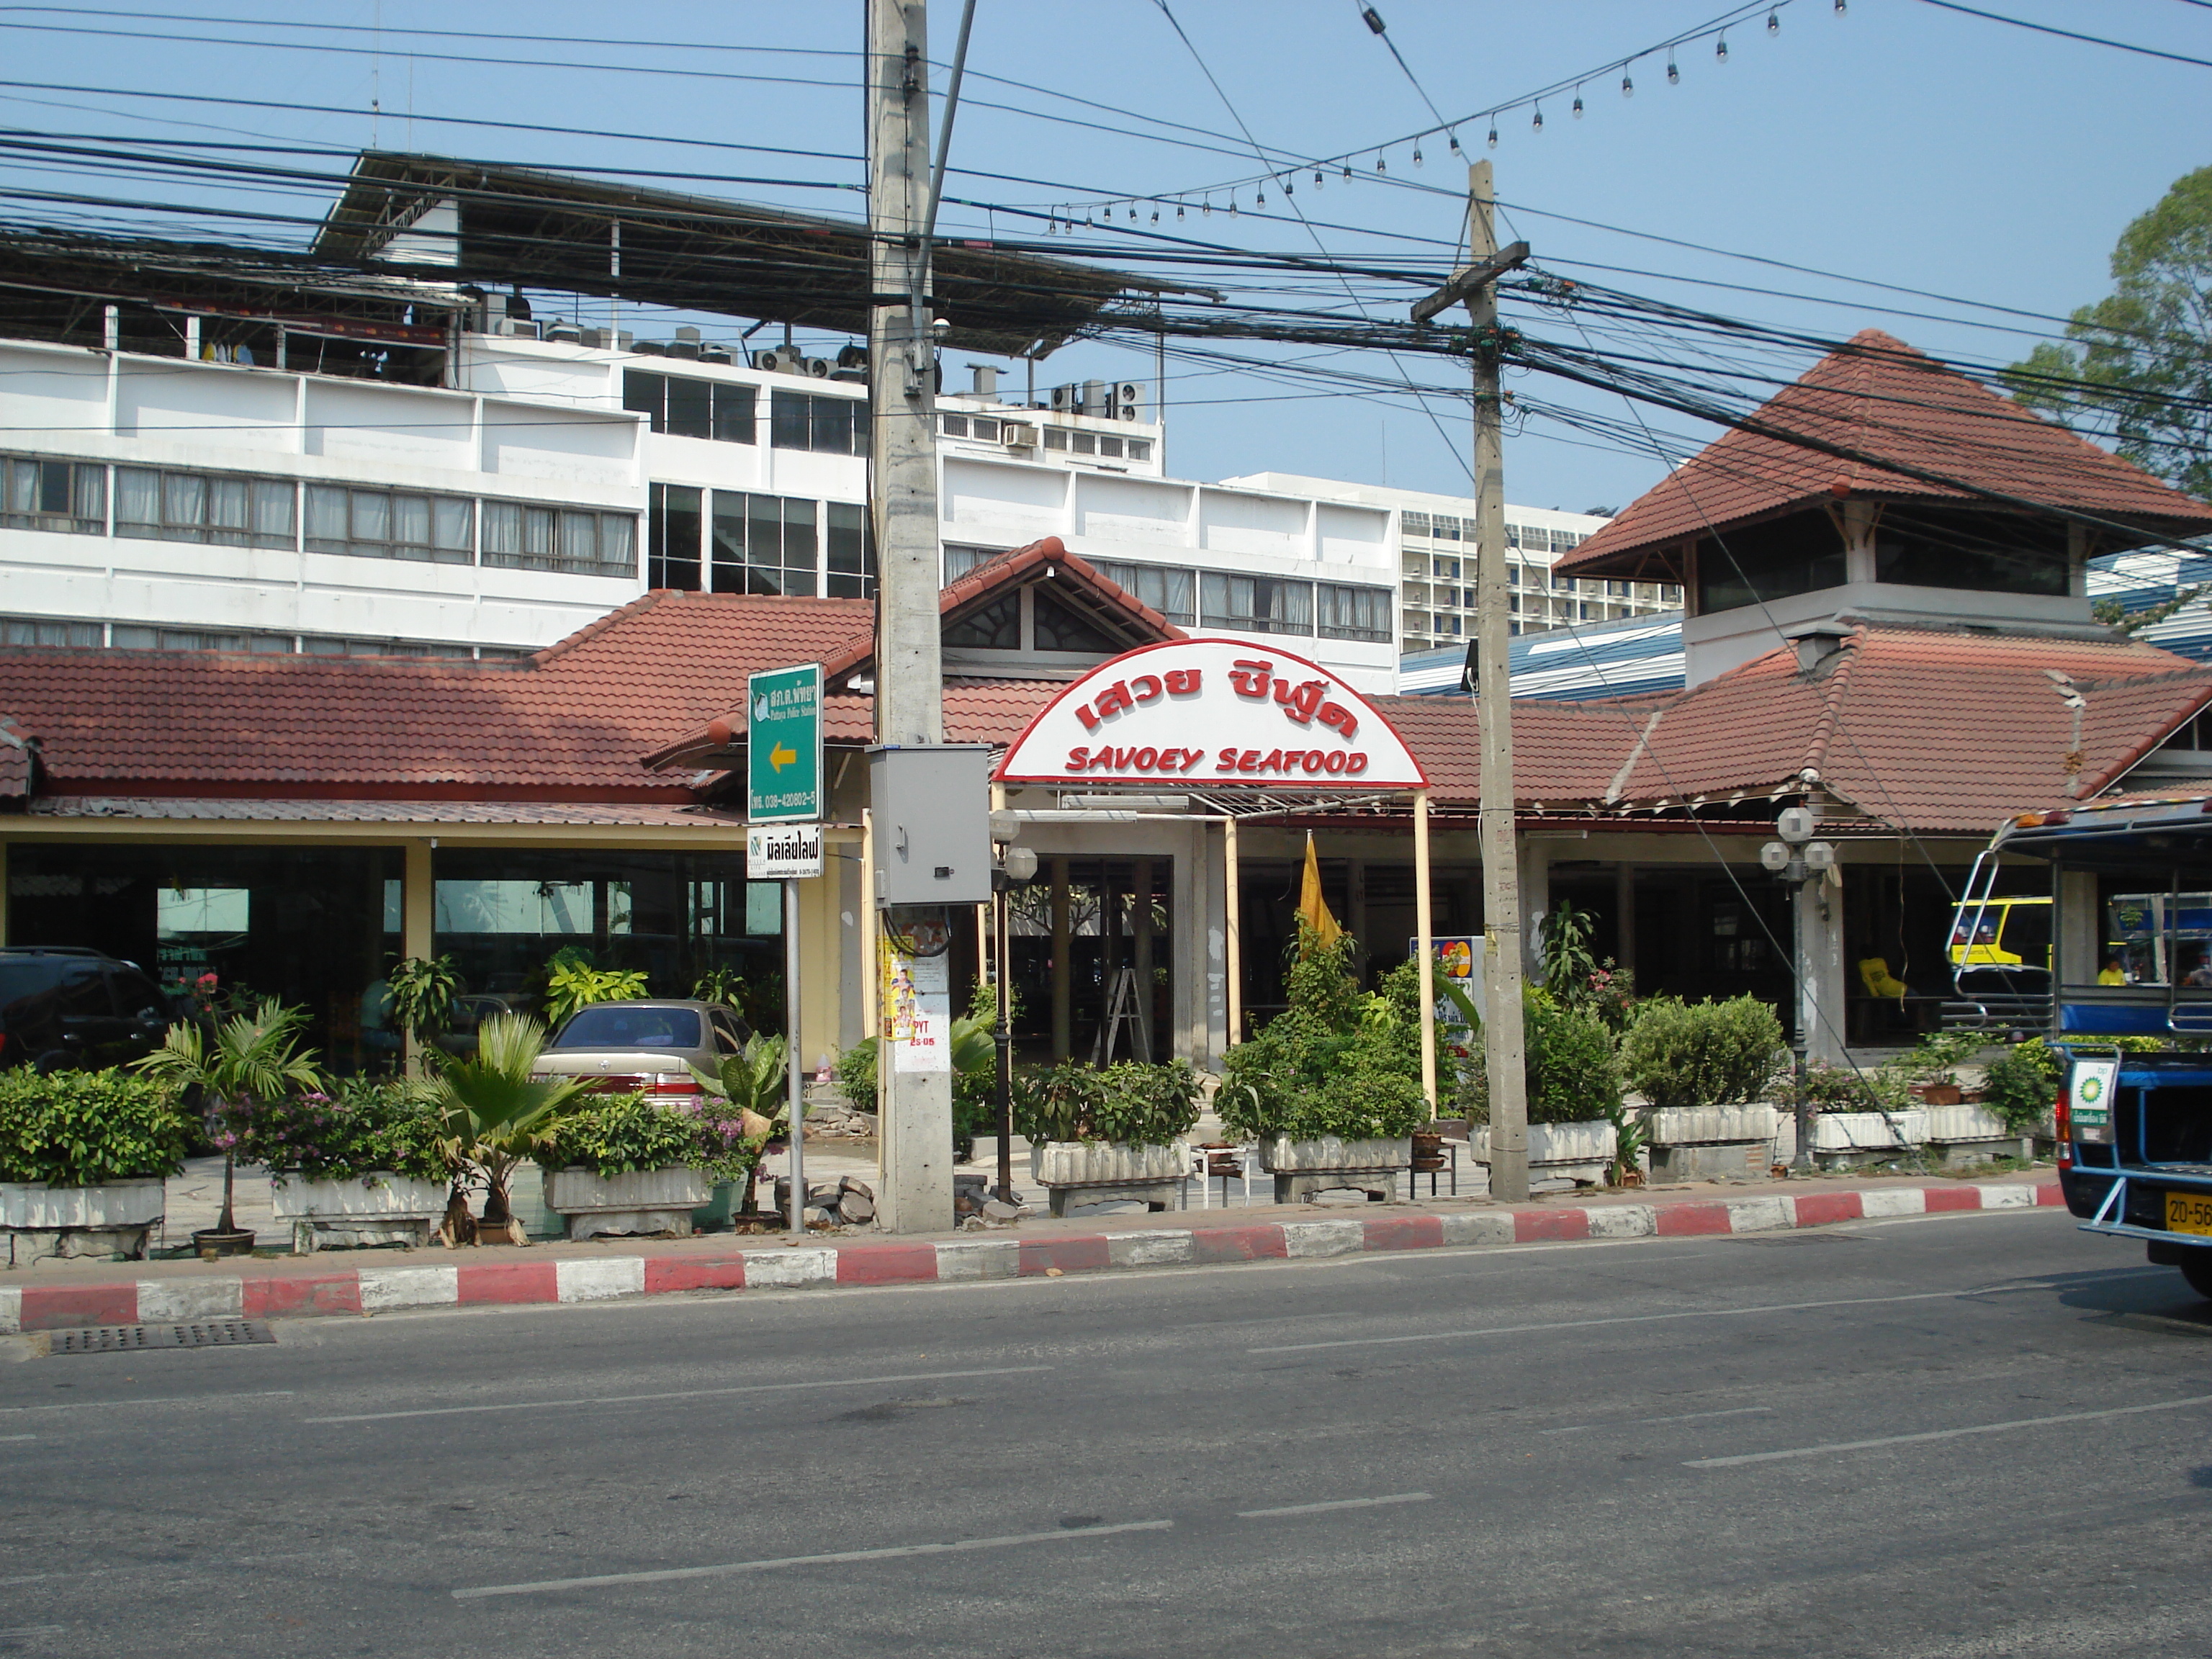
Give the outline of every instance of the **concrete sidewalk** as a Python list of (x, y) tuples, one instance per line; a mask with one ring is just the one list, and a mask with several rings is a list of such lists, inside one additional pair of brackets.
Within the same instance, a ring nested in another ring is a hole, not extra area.
[(416, 1251), (375, 1250), (225, 1261), (50, 1261), (0, 1273), (0, 1333), (226, 1318), (303, 1317), (469, 1304), (583, 1303), (644, 1295), (974, 1280), (1431, 1249), (1767, 1232), (1873, 1218), (2062, 1206), (2056, 1178), (2040, 1171), (1983, 1181), (1848, 1177), (1572, 1194), (1571, 1200), (1506, 1205), (1476, 1200), (1354, 1206), (1255, 1204), (1230, 1214), (1195, 1211), (1055, 1220), (1039, 1216), (988, 1230), (896, 1237), (863, 1232), (813, 1234), (802, 1238), (715, 1234), (668, 1240), (618, 1240)]

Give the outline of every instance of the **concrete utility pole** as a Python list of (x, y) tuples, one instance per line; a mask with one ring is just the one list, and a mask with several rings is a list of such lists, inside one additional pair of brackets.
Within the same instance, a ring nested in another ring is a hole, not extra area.
[(1477, 698), (1481, 734), (1480, 836), (1485, 893), (1485, 1049), (1490, 1100), (1491, 1190), (1495, 1197), (1515, 1202), (1528, 1197), (1522, 947), (1510, 697), (1509, 577), (1504, 536), (1497, 276), (1526, 260), (1528, 246), (1521, 242), (1501, 252), (1496, 246), (1492, 165), (1486, 160), (1469, 167), (1468, 261), (1445, 287), (1413, 307), (1413, 320), (1421, 324), (1463, 300), (1472, 323), (1474, 385), (1474, 464), (1478, 548)]
[[(934, 346), (926, 233), (930, 179), (926, 8), (921, 0), (868, 0), (866, 21), (872, 288), (869, 342), (871, 402), (870, 501), (878, 572), (875, 716), (878, 743), (906, 747), (943, 743), (938, 503), (934, 427)], [(881, 1218), (893, 1231), (924, 1231), (951, 1225), (950, 1072), (902, 1070), (894, 1063), (895, 1043), (879, 1041)]]

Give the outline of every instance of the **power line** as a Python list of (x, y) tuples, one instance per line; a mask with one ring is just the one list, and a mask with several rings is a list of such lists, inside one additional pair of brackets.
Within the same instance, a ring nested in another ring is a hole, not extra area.
[(2030, 31), (2180, 64), (2212, 68), (2212, 60), (2180, 54), (2033, 22), (1960, 4), (1953, 0), (1923, 0), (1926, 3), (1944, 9)]

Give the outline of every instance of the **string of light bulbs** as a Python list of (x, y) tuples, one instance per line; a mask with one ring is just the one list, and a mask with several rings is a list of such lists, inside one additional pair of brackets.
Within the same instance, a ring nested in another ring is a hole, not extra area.
[[(1578, 120), (1586, 113), (1585, 88), (1619, 75), (1623, 99), (1635, 96), (1635, 70), (1649, 60), (1663, 59), (1667, 83), (1680, 85), (1684, 49), (1710, 41), (1718, 66), (1730, 62), (1729, 33), (1750, 28), (1770, 36), (1779, 33), (1782, 14), (1798, 0), (1745, 0), (1713, 17), (1659, 41), (1501, 102), (1413, 131), (1332, 155), (1292, 157), (1272, 170), (1170, 191), (1036, 205), (1048, 215), (1049, 234), (1114, 225), (1117, 214), (1131, 224), (1160, 222), (1170, 210), (1179, 221), (1193, 211), (1209, 218), (1218, 209), (1234, 219), (1243, 211), (1243, 193), (1251, 191), (1253, 209), (1264, 214), (1269, 189), (1294, 198), (1300, 178), (1310, 173), (1310, 188), (1320, 191), (1334, 177), (1342, 185), (1361, 180), (1456, 195), (1452, 188), (1422, 185), (1389, 170), (1391, 154), (1408, 148), (1413, 168), (1425, 166), (1425, 146), (1443, 138), (1450, 155), (1465, 158), (1461, 131), (1484, 124), (1486, 147), (1498, 147), (1501, 119), (1526, 112), (1534, 135), (1546, 130), (1545, 106), (1571, 97), (1570, 115)], [(1827, 0), (1833, 15), (1846, 14), (1849, 0)]]

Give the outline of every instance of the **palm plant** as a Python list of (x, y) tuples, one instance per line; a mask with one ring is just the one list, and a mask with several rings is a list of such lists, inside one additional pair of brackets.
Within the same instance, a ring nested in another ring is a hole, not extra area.
[(235, 1014), (215, 1026), (212, 1036), (198, 1024), (183, 1021), (169, 1026), (161, 1047), (135, 1063), (138, 1069), (181, 1091), (197, 1087), (202, 1093), (208, 1117), (220, 1125), (225, 1156), (223, 1204), (216, 1231), (234, 1237), (234, 1163), (240, 1116), (258, 1103), (276, 1100), (292, 1090), (309, 1091), (322, 1086), (312, 1051), (301, 1052), (298, 1042), (306, 1022), (305, 1010), (263, 998), (250, 1012)]
[(387, 1006), (394, 1025), (414, 1038), (426, 1057), (434, 1051), (437, 1040), (453, 1027), (461, 982), (450, 954), (429, 958), (409, 957), (396, 963), (386, 975)]
[(545, 1042), (546, 1028), (533, 1018), (501, 1013), (483, 1021), (475, 1054), (447, 1060), (432, 1087), (441, 1115), (441, 1146), (458, 1182), (473, 1167), (487, 1185), (483, 1221), (496, 1229), (512, 1220), (507, 1185), (515, 1166), (539, 1150), (563, 1111), (585, 1086), (577, 1079), (535, 1077), (534, 1070)]
[[(765, 1143), (787, 1113), (788, 1046), (785, 1037), (757, 1035), (749, 1040), (739, 1053), (721, 1057), (716, 1075), (711, 1076), (693, 1067), (693, 1075), (703, 1087), (726, 1098), (730, 1109), (738, 1115), (745, 1140)], [(750, 1212), (753, 1206), (757, 1164), (749, 1170), (741, 1210)]]

